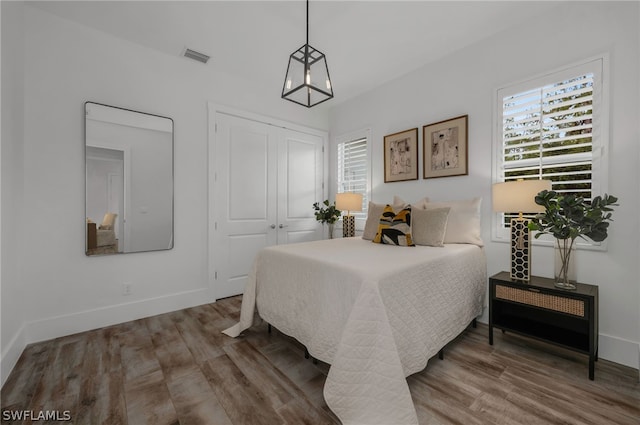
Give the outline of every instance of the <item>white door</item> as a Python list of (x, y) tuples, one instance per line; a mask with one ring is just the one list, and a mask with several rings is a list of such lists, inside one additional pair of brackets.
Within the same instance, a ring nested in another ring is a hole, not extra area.
[(123, 230), (124, 224), (124, 185), (123, 180), (124, 176), (123, 169), (123, 162), (119, 162), (120, 171), (117, 173), (111, 173), (108, 175), (107, 190), (107, 212), (117, 213), (115, 228), (116, 238), (118, 241), (118, 252), (123, 252), (124, 244), (124, 234)]
[(292, 243), (321, 239), (322, 235), (322, 228), (315, 219), (313, 207), (314, 202), (322, 201), (323, 191), (323, 141), (321, 137), (282, 128), (282, 135), (279, 140), (278, 159), (278, 196), (277, 205), (278, 233), (277, 244)]
[(217, 112), (215, 116), (215, 139), (213, 157), (213, 216), (212, 250), (214, 293), (216, 299), (241, 294), (244, 290), (248, 274), (258, 251), (270, 245), (319, 239), (321, 235), (321, 227), (314, 218), (312, 204), (322, 197), (323, 185), (323, 139), (319, 136), (294, 131), (252, 120)]

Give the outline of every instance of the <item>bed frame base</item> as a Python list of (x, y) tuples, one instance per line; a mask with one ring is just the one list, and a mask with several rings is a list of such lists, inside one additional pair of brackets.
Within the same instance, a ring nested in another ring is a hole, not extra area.
[[(440, 360), (444, 360), (444, 347), (438, 351), (438, 357)], [(471, 323), (471, 325), (473, 328), (477, 328), (477, 322), (476, 318), (474, 318)]]
[[(310, 355), (310, 354), (307, 348), (305, 346), (304, 355), (305, 359), (307, 359), (311, 358), (313, 363), (314, 364), (318, 364), (318, 360)], [(440, 360), (444, 360), (444, 347), (438, 351), (438, 357)], [(471, 323), (472, 328), (477, 328), (477, 320), (474, 318)], [(271, 324), (267, 323), (268, 334), (272, 334), (272, 328)]]
[(305, 359), (307, 359), (311, 358), (313, 363), (314, 364), (318, 364), (318, 360), (314, 357), (310, 356), (310, 353), (309, 353), (307, 348), (305, 346), (305, 351), (304, 355)]

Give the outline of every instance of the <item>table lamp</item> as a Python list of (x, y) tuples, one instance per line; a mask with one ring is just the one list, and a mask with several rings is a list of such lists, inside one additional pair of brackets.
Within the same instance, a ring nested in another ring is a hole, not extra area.
[(341, 211), (347, 211), (347, 214), (343, 218), (343, 237), (351, 237), (355, 236), (355, 217), (349, 214), (352, 211), (362, 211), (362, 202), (363, 198), (362, 194), (347, 192), (336, 194), (336, 208)]
[(511, 249), (510, 253), (511, 263), (511, 278), (515, 280), (529, 281), (531, 274), (531, 243), (528, 225), (529, 220), (523, 217), (523, 213), (544, 212), (544, 207), (535, 203), (535, 197), (540, 191), (551, 190), (551, 180), (521, 180), (498, 183), (494, 184), (492, 189), (493, 201), (493, 212), (518, 213), (518, 217), (511, 219), (510, 227), (511, 239)]

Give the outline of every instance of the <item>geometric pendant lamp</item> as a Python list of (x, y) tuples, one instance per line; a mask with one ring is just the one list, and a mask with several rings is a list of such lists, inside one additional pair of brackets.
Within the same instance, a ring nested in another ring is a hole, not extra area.
[(299, 104), (309, 108), (332, 98), (333, 92), (325, 55), (321, 52), (309, 45), (309, 1), (307, 0), (306, 13), (306, 44), (295, 51), (290, 55), (287, 71), (283, 87), (282, 98)]

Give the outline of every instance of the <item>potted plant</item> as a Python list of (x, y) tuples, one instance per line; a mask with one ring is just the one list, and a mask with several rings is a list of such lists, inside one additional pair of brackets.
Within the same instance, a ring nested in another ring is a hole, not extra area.
[(598, 196), (588, 202), (581, 196), (569, 193), (565, 194), (545, 190), (538, 193), (535, 199), (536, 204), (543, 206), (545, 211), (536, 215), (529, 223), (529, 229), (537, 231), (535, 238), (539, 237), (543, 234), (552, 234), (556, 239), (556, 268), (555, 272), (556, 286), (566, 289), (575, 289), (574, 277), (570, 275), (571, 256), (575, 241), (578, 237), (590, 239), (595, 242), (600, 242), (606, 239), (609, 223), (612, 219), (613, 206), (617, 206), (618, 197), (610, 195)]
[(329, 229), (329, 238), (333, 238), (333, 231), (335, 222), (339, 219), (341, 215), (341, 211), (336, 208), (335, 203), (330, 204), (328, 199), (323, 202), (324, 206), (320, 206), (319, 202), (315, 202), (313, 206), (315, 213), (316, 220), (321, 222), (323, 225), (327, 222)]

